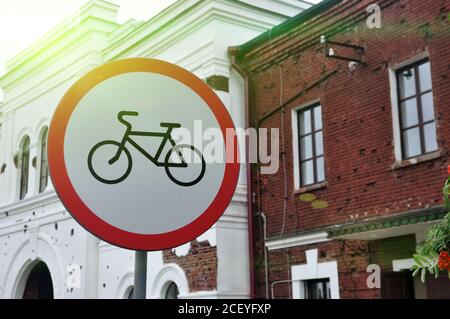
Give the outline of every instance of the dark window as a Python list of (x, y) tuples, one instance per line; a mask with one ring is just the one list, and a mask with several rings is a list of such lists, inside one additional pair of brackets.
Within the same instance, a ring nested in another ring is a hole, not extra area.
[(25, 286), (23, 295), (23, 299), (53, 299), (53, 284), (50, 272), (46, 264), (42, 262), (38, 262), (33, 268), (30, 273), (27, 279)]
[(179, 291), (177, 285), (173, 282), (171, 283), (170, 283), (166, 291), (165, 295), (165, 299), (178, 299)]
[(306, 109), (303, 109), (297, 113), (298, 119), (298, 132), (299, 148), (300, 170), (300, 183), (302, 187), (311, 185), (325, 181), (325, 172), (324, 155), (322, 121), (321, 105), (315, 105)]
[(397, 71), (398, 95), (398, 99), (402, 145), (402, 155), (403, 159), (409, 159), (438, 150), (436, 134), (436, 127), (432, 88), (430, 61), (426, 59), (403, 68)]
[(131, 287), (126, 297), (126, 299), (134, 299), (134, 287)]
[(24, 199), (27, 193), (28, 189), (28, 182), (29, 168), (30, 146), (30, 141), (29, 137), (26, 137), (22, 145), (21, 152), (21, 159), (20, 180), (20, 199)]
[(331, 299), (330, 283), (329, 279), (320, 279), (318, 280), (309, 280), (305, 281), (304, 287), (305, 289), (305, 299)]
[(41, 153), (40, 170), (40, 174), (39, 191), (40, 193), (44, 192), (48, 184), (48, 172), (47, 151), (47, 135), (48, 131), (46, 130), (42, 136), (41, 143)]

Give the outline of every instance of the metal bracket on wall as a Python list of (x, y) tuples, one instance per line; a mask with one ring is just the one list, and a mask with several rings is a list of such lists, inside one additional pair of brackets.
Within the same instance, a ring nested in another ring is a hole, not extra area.
[[(330, 41), (324, 36), (320, 36), (320, 42), (325, 48), (325, 57), (330, 58), (337, 59), (351, 62), (361, 64), (365, 64), (364, 57), (366, 51), (365, 47), (344, 43), (334, 41)], [(338, 55), (337, 56), (332, 46), (337, 47), (353, 49), (360, 58), (355, 58)]]

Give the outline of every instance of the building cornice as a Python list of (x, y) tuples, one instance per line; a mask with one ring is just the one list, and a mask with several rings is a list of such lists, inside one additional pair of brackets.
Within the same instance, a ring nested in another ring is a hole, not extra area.
[(6, 66), (9, 71), (8, 73), (13, 71), (17, 67), (21, 65), (30, 58), (59, 39), (67, 33), (75, 29), (89, 18), (94, 18), (118, 25), (115, 21), (118, 12), (119, 6), (109, 2), (101, 0), (91, 0), (76, 12), (67, 18), (34, 43), (7, 62)]
[[(262, 32), (286, 19), (284, 15), (278, 14), (259, 8), (244, 6), (241, 4), (229, 1), (219, 0), (203, 0), (200, 8), (200, 2), (197, 0), (188, 0), (186, 1), (181, 1), (178, 6), (173, 6), (168, 8), (158, 15), (144, 23), (130, 33), (128, 37), (112, 43), (107, 47), (103, 51), (107, 60), (113, 60), (125, 55), (130, 51), (137, 52), (142, 52), (140, 47), (149, 43), (157, 44), (155, 48), (150, 51), (153, 56), (176, 43), (188, 33), (212, 21), (216, 20), (229, 21), (233, 23), (238, 23)], [(249, 11), (253, 13), (250, 16)]]
[(40, 194), (19, 201), (15, 201), (12, 203), (0, 206), (0, 220), (8, 216), (12, 216), (20, 213), (46, 204), (60, 202), (56, 192), (54, 190), (50, 190)]
[(328, 233), (325, 231), (317, 231), (315, 232), (310, 232), (296, 235), (270, 239), (266, 240), (265, 245), (269, 251), (288, 248), (293, 247), (320, 243), (332, 240), (328, 237)]
[(328, 232), (332, 238), (344, 238), (347, 236), (353, 236), (356, 234), (384, 230), (386, 229), (422, 223), (433, 222), (442, 219), (447, 213), (443, 206), (437, 206), (430, 208), (425, 208), (405, 213), (372, 218), (340, 225), (328, 231)]

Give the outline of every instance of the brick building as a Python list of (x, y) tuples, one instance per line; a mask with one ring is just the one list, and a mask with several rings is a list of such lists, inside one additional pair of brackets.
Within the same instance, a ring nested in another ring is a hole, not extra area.
[[(0, 89), (4, 94), (4, 99), (0, 101), (0, 298), (130, 298), (133, 294), (134, 252), (113, 246), (90, 235), (69, 215), (60, 201), (48, 176), (46, 149), (48, 124), (62, 96), (83, 74), (104, 63), (131, 57), (151, 57), (172, 62), (194, 73), (212, 87), (231, 113), (236, 126), (242, 126), (245, 110), (241, 92), (241, 80), (232, 68), (227, 51), (228, 46), (245, 42), (309, 7), (309, 2), (286, 0), (188, 0), (178, 1), (147, 20), (118, 22), (119, 5), (101, 0), (89, 0), (85, 5), (7, 63), (7, 72), (0, 77)], [(243, 166), (236, 191), (226, 213), (212, 228), (192, 242), (170, 250), (148, 252), (147, 298), (245, 298), (250, 296), (249, 239), (247, 216), (246, 172)]]
[[(250, 127), (280, 128), (280, 163), (278, 173), (271, 175), (261, 175), (257, 166), (253, 168), (254, 216), (256, 291), (258, 297), (329, 298), (431, 298), (450, 297), (450, 286), (446, 274), (436, 280), (429, 278), (424, 285), (409, 272), (417, 244), (424, 240), (426, 229), (444, 216), (440, 189), (447, 175), (450, 135), (450, 1), (446, 0), (326, 0), (229, 52), (237, 59), (237, 67), (247, 82), (248, 114)], [(374, 264), (381, 268), (381, 288), (368, 288), (368, 266)], [(381, 16), (381, 29), (373, 26)], [(337, 57), (349, 58), (350, 62)]]

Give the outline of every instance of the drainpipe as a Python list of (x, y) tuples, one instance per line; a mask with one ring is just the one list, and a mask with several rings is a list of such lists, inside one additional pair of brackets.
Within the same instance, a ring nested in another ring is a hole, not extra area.
[[(256, 298), (255, 269), (254, 271), (254, 250), (253, 227), (253, 191), (251, 175), (251, 169), (249, 143), (249, 138), (246, 134), (246, 165), (247, 187), (247, 204), (248, 226), (249, 254), (250, 290), (250, 296), (252, 299)], [(248, 76), (244, 70), (236, 63), (236, 56), (239, 50), (239, 47), (229, 47), (228, 51), (231, 61), (231, 66), (244, 78), (244, 90), (245, 100), (244, 104), (245, 110), (245, 131), (250, 127), (249, 114), (249, 96), (248, 92), (249, 86)]]

